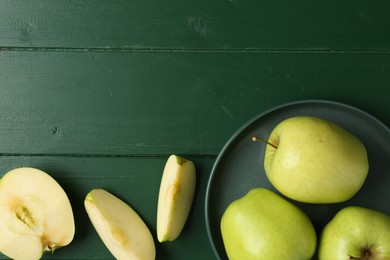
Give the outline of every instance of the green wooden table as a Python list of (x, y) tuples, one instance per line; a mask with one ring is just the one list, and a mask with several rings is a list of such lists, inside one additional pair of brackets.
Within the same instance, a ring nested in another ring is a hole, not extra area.
[(57, 259), (113, 259), (90, 223), (83, 206), (83, 200), (88, 191), (96, 187), (104, 188), (126, 201), (140, 214), (156, 237), (156, 213), (159, 184), (165, 161), (172, 152), (192, 160), (196, 165), (198, 182), (194, 204), (188, 221), (181, 235), (176, 241), (162, 244), (156, 243), (158, 259), (216, 259), (207, 237), (204, 213), (205, 193), (210, 172), (217, 155), (231, 135), (243, 124), (261, 112), (287, 102), (308, 99), (326, 99), (345, 103), (363, 109), (389, 126), (390, 66), (390, 2), (386, 0), (372, 1), (249, 1), (232, 0), (220, 1), (98, 0), (0, 0), (0, 174), (21, 166), (37, 167), (51, 174), (66, 190), (73, 206), (76, 224), (76, 235), (72, 244), (44, 258)]

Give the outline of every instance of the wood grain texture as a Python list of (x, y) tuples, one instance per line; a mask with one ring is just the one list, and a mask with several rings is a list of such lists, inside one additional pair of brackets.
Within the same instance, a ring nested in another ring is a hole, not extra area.
[(70, 246), (59, 250), (53, 255), (44, 255), (45, 259), (112, 259), (87, 218), (83, 205), (84, 196), (93, 188), (102, 187), (123, 199), (139, 213), (155, 236), (157, 194), (164, 164), (170, 154), (177, 153), (195, 161), (198, 184), (194, 203), (188, 223), (178, 241), (157, 245), (157, 259), (215, 259), (206, 232), (204, 208), (206, 185), (215, 159), (225, 143), (242, 125), (255, 116), (274, 107), (288, 102), (307, 99), (324, 99), (342, 102), (364, 110), (389, 126), (390, 38), (389, 0), (371, 1), (357, 0), (337, 1), (250, 1), (232, 0), (217, 1), (101, 0), (0, 0), (0, 176), (11, 169), (23, 166), (36, 167), (48, 172), (64, 187), (74, 207), (76, 223), (76, 238)]
[(384, 0), (376, 1), (353, 0), (339, 2), (325, 1), (306, 1), (294, 2), (286, 0), (270, 1), (246, 1), (236, 0), (214, 1), (164, 1), (152, 0), (147, 2), (139, 0), (134, 1), (120, 0), (109, 1), (91, 0), (60, 0), (56, 1), (44, 0), (27, 1), (21, 0), (1, 0), (0, 5), (0, 46), (13, 47), (92, 48), (153, 49), (228, 49), (295, 50), (365, 50), (388, 51), (390, 45), (388, 12), (390, 5), (389, 1)]
[(57, 52), (3, 51), (0, 55), (0, 98), (1, 120), (0, 129), (1, 153), (48, 154), (153, 155), (174, 153), (215, 155), (237, 128), (257, 114), (278, 104), (295, 100), (315, 98), (336, 100), (354, 105), (389, 123), (387, 95), (381, 94), (387, 92), (390, 79), (390, 55), (366, 54), (333, 54), (191, 53), (70, 52)]

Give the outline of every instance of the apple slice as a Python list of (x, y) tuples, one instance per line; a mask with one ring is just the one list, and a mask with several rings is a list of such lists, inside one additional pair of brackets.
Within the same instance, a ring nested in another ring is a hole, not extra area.
[(62, 188), (53, 178), (43, 171), (33, 168), (17, 168), (6, 173), (0, 181), (0, 251), (5, 255), (14, 259), (40, 259), (45, 251), (53, 252), (60, 247), (68, 245), (73, 239), (75, 231), (73, 212), (68, 197)]
[(93, 225), (101, 239), (113, 256), (117, 259), (143, 259), (141, 260), (155, 259), (155, 246), (153, 238), (147, 226), (137, 213), (127, 204), (110, 193), (102, 189), (94, 189), (87, 194), (84, 202), (87, 213)]
[(178, 237), (182, 230), (188, 217), (192, 204), (195, 191), (196, 181), (195, 167), (192, 161), (187, 160), (175, 155), (171, 155), (167, 161), (163, 173), (159, 191), (157, 215), (157, 235), (159, 242), (172, 241)]

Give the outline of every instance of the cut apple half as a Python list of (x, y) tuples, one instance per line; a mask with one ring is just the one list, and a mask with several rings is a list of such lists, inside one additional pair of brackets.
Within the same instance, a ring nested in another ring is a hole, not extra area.
[(69, 200), (65, 192), (62, 188), (53, 178), (43, 171), (33, 168), (17, 168), (6, 173), (0, 181), (0, 251), (5, 255), (14, 259), (40, 259), (45, 251), (53, 252), (60, 247), (68, 245), (73, 239), (75, 232), (75, 227), (72, 208)]
[(87, 213), (93, 225), (104, 244), (115, 258), (120, 260), (125, 259), (144, 260), (155, 259), (155, 244), (151, 232), (138, 214), (126, 203), (110, 193), (102, 189), (94, 189), (87, 194), (84, 202)]
[(196, 179), (195, 167), (192, 161), (180, 157), (172, 154), (168, 159), (165, 166), (162, 177), (159, 192), (157, 214), (157, 235), (159, 242), (172, 241), (178, 237), (184, 226), (188, 217), (192, 204), (195, 191)]

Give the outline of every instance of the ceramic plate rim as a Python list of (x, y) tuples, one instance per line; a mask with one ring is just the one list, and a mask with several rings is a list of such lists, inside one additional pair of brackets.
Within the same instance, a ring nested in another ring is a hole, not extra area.
[(217, 169), (222, 160), (228, 151), (232, 144), (240, 135), (244, 131), (257, 121), (266, 116), (272, 113), (276, 113), (279, 111), (292, 107), (302, 105), (325, 105), (338, 107), (344, 109), (355, 112), (375, 122), (379, 126), (386, 130), (390, 135), (390, 129), (382, 122), (372, 115), (363, 110), (353, 106), (343, 103), (335, 101), (318, 99), (310, 99), (306, 100), (302, 100), (285, 103), (266, 110), (260, 113), (253, 117), (236, 130), (234, 134), (227, 141), (220, 151), (214, 163), (207, 183), (205, 201), (205, 217), (207, 233), (208, 238), (215, 255), (220, 259), (220, 254), (215, 244), (213, 236), (210, 225), (210, 201), (211, 187), (215, 178)]

